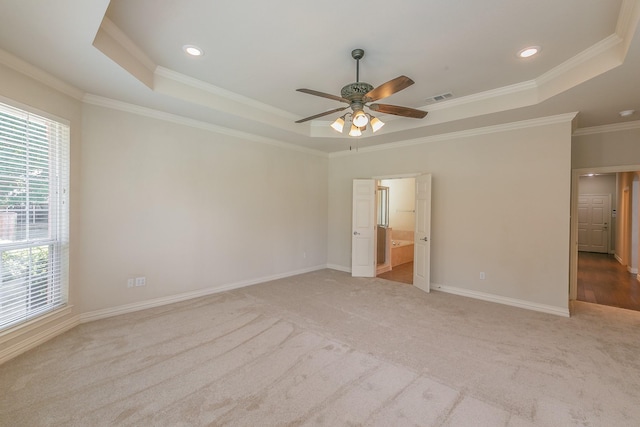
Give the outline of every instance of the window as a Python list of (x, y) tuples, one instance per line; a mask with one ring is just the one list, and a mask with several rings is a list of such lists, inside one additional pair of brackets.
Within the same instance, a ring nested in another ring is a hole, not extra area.
[(67, 125), (0, 103), (0, 331), (61, 307), (67, 303), (68, 263), (68, 197), (69, 129)]

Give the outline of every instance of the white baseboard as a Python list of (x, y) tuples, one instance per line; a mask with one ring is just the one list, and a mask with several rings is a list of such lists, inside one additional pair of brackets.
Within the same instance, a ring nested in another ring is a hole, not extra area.
[(617, 261), (621, 264), (623, 264), (621, 257), (617, 254), (614, 255), (616, 256), (614, 256)]
[(352, 271), (351, 268), (333, 264), (328, 264), (327, 263), (326, 268), (344, 272), (349, 273), (353, 272)]
[(431, 283), (431, 289), (448, 293), (472, 298), (497, 303), (522, 308), (545, 313), (566, 317), (570, 317), (569, 308), (565, 308), (535, 303), (523, 300), (506, 297), (461, 288)]
[(321, 265), (274, 275), (243, 281), (228, 284), (164, 297), (103, 309), (80, 314), (80, 323), (84, 323), (142, 310), (161, 306), (196, 298), (249, 286), (270, 281), (329, 268), (325, 265)]
[[(48, 327), (40, 332), (24, 339), (15, 344), (0, 350), (0, 364), (5, 362), (67, 331), (80, 324), (79, 316), (74, 316), (62, 322), (53, 324), (49, 327)], [(21, 334), (26, 333), (25, 331), (20, 331)]]
[(638, 268), (633, 268), (629, 266), (627, 266), (627, 269), (629, 273), (634, 274), (638, 274)]

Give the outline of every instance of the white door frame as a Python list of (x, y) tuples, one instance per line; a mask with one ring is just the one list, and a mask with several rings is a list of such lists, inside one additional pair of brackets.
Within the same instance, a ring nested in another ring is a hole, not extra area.
[[(429, 174), (426, 172), (422, 173), (415, 173), (397, 174), (391, 175), (375, 176), (371, 178), (375, 180), (377, 181), (389, 179), (396, 179), (415, 178), (424, 175)], [(414, 191), (414, 200), (417, 196)], [(430, 240), (430, 235), (429, 238)]]
[[(571, 190), (570, 223), (570, 251), (569, 286), (569, 300), (577, 300), (577, 270), (578, 248), (578, 224), (577, 219), (578, 189), (579, 179), (581, 175), (592, 173), (614, 173), (633, 172), (640, 171), (640, 165), (629, 165), (625, 166), (615, 166), (588, 168), (572, 169)], [(570, 313), (571, 315), (571, 304), (569, 304)]]

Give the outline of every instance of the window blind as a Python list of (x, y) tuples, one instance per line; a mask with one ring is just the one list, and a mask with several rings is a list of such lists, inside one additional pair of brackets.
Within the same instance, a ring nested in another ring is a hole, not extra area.
[(69, 126), (47, 118), (0, 103), (0, 331), (49, 312), (65, 305), (67, 301), (68, 277), (68, 190), (69, 168)]

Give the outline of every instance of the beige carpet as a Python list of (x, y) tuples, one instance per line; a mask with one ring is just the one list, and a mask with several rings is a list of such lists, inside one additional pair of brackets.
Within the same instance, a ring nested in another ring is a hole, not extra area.
[(0, 366), (0, 426), (173, 426), (208, 425), (255, 426), (283, 425), (464, 426), (640, 426), (640, 313), (577, 302), (572, 319), (523, 310), (436, 292), (425, 294), (413, 287), (379, 279), (355, 279), (344, 273), (324, 270), (269, 283), (86, 324)]

